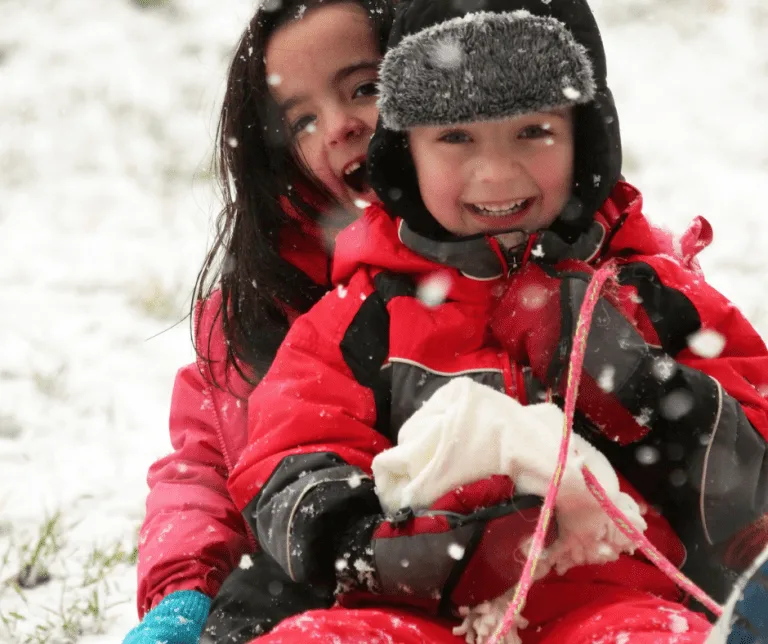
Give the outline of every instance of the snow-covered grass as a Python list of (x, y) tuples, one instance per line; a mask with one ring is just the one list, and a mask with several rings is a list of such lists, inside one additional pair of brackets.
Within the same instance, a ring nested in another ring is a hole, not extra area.
[[(0, 642), (50, 642), (117, 643), (135, 621), (135, 543), (146, 491), (144, 479), (149, 463), (169, 449), (166, 426), (174, 370), (192, 359), (187, 322), (181, 320), (207, 244), (215, 202), (208, 165), (228, 55), (251, 12), (253, 0), (0, 0), (0, 413)], [(715, 245), (702, 256), (710, 280), (736, 302), (763, 333), (768, 333), (768, 231), (764, 192), (768, 187), (768, 47), (768, 4), (760, 0), (601, 0), (595, 2), (608, 50), (611, 82), (622, 118), (628, 177), (644, 190), (650, 216), (679, 232), (692, 216), (704, 213), (715, 226)], [(7, 582), (33, 561), (52, 580), (29, 590)]]

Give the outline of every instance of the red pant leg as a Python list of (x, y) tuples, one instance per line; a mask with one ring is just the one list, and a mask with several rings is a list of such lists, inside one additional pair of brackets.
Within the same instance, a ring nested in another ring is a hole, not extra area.
[(663, 600), (639, 591), (633, 599), (624, 594), (621, 598), (600, 600), (582, 607), (551, 624), (531, 631), (524, 629), (520, 631), (523, 644), (623, 644), (703, 644), (712, 626), (701, 614), (692, 612), (680, 604)]
[(252, 640), (252, 644), (306, 644), (310, 642), (341, 644), (463, 644), (465, 640), (452, 634), (453, 624), (395, 608), (372, 609), (368, 608), (356, 609), (335, 607), (330, 609), (309, 611), (298, 616), (286, 619), (268, 634)]
[(683, 596), (679, 588), (651, 563), (643, 559), (624, 555), (615, 562), (594, 566), (580, 566), (572, 569), (562, 576), (551, 574), (533, 586), (522, 614), (530, 621), (529, 627), (519, 631), (524, 644), (642, 644), (669, 643), (690, 644), (703, 642), (711, 626), (704, 616), (688, 610), (680, 602)]

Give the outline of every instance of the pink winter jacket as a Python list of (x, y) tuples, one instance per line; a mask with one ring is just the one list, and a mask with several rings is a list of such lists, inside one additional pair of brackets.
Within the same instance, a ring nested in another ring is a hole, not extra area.
[[(148, 473), (149, 494), (147, 500), (146, 513), (139, 540), (137, 611), (141, 617), (165, 596), (177, 590), (197, 590), (213, 598), (227, 575), (237, 564), (243, 553), (256, 549), (256, 543), (227, 490), (227, 479), (247, 441), (247, 406), (245, 400), (253, 387), (241, 378), (234, 368), (225, 370), (226, 345), (220, 320), (211, 328), (213, 317), (219, 308), (221, 297), (217, 291), (203, 306), (198, 306), (196, 339), (198, 347), (207, 347), (210, 336), (212, 367), (202, 358), (180, 369), (176, 376), (172, 398), (169, 425), (173, 452), (154, 463)], [(212, 374), (218, 383), (225, 383), (228, 374), (230, 388), (239, 396), (210, 384)]]
[[(195, 345), (209, 355), (211, 361), (198, 357), (196, 362), (181, 368), (176, 375), (170, 410), (170, 437), (174, 451), (151, 465), (147, 479), (150, 490), (147, 500), (145, 519), (140, 532), (139, 543), (137, 605), (140, 619), (169, 593), (180, 590), (197, 590), (212, 598), (243, 555), (257, 549), (256, 541), (227, 491), (227, 480), (247, 442), (247, 399), (253, 387), (239, 375), (234, 367), (226, 368), (226, 342), (220, 317), (216, 319), (221, 303), (221, 294), (217, 291), (196, 309)], [(329, 283), (329, 260), (321, 232), (314, 225), (302, 225), (302, 233), (285, 232), (281, 238), (281, 255), (319, 284)], [(215, 386), (212, 382), (229, 383), (229, 390)]]

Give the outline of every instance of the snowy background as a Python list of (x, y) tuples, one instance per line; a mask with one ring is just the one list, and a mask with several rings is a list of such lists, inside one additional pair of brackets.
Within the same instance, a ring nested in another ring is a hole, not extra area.
[[(135, 621), (135, 544), (146, 492), (147, 465), (169, 449), (166, 425), (174, 371), (192, 359), (187, 322), (183, 317), (195, 276), (208, 243), (216, 201), (209, 167), (215, 125), (229, 54), (252, 11), (253, 0), (0, 0), (0, 573), (0, 642), (118, 643)], [(679, 232), (694, 215), (704, 214), (715, 227), (715, 243), (701, 258), (711, 282), (736, 302), (763, 334), (768, 335), (768, 204), (768, 4), (763, 0), (594, 0), (608, 52), (611, 85), (619, 105), (626, 153), (625, 174), (644, 191), (649, 216)], [(6, 582), (33, 560), (52, 575), (49, 583), (20, 592)]]

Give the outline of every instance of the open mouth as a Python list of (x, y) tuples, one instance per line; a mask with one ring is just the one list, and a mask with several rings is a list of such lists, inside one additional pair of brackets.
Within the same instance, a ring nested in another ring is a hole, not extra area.
[(519, 213), (525, 210), (532, 202), (533, 198), (526, 198), (526, 199), (510, 201), (505, 203), (487, 204), (483, 205), (466, 203), (466, 207), (475, 214), (485, 217), (503, 217)]
[(368, 181), (368, 175), (367, 168), (365, 164), (365, 158), (351, 162), (343, 169), (343, 179), (345, 184), (356, 193), (363, 194), (367, 192), (370, 188)]

